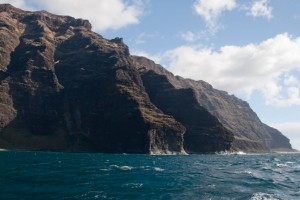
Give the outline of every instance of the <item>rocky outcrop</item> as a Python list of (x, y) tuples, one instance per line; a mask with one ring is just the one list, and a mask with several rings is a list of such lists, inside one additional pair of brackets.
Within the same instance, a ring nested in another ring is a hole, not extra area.
[(211, 85), (203, 81), (196, 81), (189, 79), (185, 79), (179, 76), (175, 76), (170, 72), (163, 68), (163, 67), (144, 57), (132, 56), (137, 66), (145, 72), (155, 74), (164, 78), (170, 85), (179, 90), (189, 89), (192, 90), (197, 102), (198, 106), (202, 106), (221, 122), (226, 128), (228, 130), (234, 134), (234, 140), (230, 149), (237, 151), (241, 150), (243, 151), (258, 152), (265, 152), (279, 149), (282, 150), (288, 151), (292, 150), (289, 140), (277, 130), (261, 122), (260, 120), (251, 108), (248, 103), (239, 99), (232, 95), (229, 95), (227, 92), (214, 89)]
[[(0, 8), (0, 144), (0, 148), (15, 149), (82, 151), (91, 151), (117, 153), (182, 154), (186, 151), (190, 153), (202, 153), (220, 151), (232, 149), (268, 150), (272, 148), (290, 147), (288, 140), (277, 131), (261, 123), (255, 114), (246, 103), (223, 92), (215, 90), (205, 83), (189, 80), (174, 76), (169, 72), (145, 58), (131, 56), (128, 48), (119, 37), (110, 41), (91, 31), (91, 25), (87, 20), (77, 19), (67, 16), (58, 16), (44, 11), (36, 12), (29, 12), (21, 10), (4, 3)], [(236, 115), (246, 115), (240, 119)]]

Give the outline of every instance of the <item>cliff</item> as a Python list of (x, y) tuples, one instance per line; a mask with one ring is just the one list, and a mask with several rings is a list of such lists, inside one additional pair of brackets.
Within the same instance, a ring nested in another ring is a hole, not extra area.
[(91, 26), (88, 21), (65, 16), (59, 16), (44, 12), (26, 12), (15, 8), (9, 5), (0, 5), (1, 80), (0, 91), (1, 95), (0, 104), (1, 108), (0, 115), (0, 147), (12, 149), (38, 149), (110, 152), (141, 153), (183, 153), (183, 136), (185, 132), (185, 128), (171, 116), (165, 114), (151, 103), (142, 83), (139, 73), (132, 65), (127, 46), (119, 39), (110, 41), (91, 31)]
[[(135, 62), (135, 65), (144, 72), (150, 72), (164, 77), (174, 88), (181, 89), (188, 89), (192, 90), (198, 105), (203, 107), (211, 114), (218, 119), (225, 128), (234, 134), (234, 140), (231, 146), (231, 150), (238, 151), (259, 152), (264, 151), (266, 152), (278, 149), (288, 151), (292, 150), (289, 140), (277, 130), (261, 122), (256, 113), (252, 110), (247, 102), (239, 99), (233, 95), (230, 95), (226, 92), (215, 89), (210, 85), (203, 81), (196, 81), (189, 79), (185, 79), (179, 76), (175, 76), (170, 72), (163, 68), (163, 67), (144, 57), (132, 56)], [(148, 81), (143, 77), (144, 82)]]
[[(277, 131), (261, 123), (255, 114), (246, 103), (217, 90), (212, 89), (207, 83), (194, 81), (176, 77), (151, 61), (145, 58), (131, 56), (128, 48), (119, 37), (110, 41), (91, 31), (92, 26), (87, 20), (77, 19), (67, 16), (59, 16), (44, 11), (34, 12), (24, 11), (4, 3), (0, 8), (0, 144), (0, 148), (13, 149), (80, 151), (90, 151), (116, 153), (144, 153), (148, 154), (195, 153), (222, 151), (232, 149), (254, 149), (260, 151), (275, 148), (290, 148), (288, 140)], [(239, 126), (247, 126), (242, 129), (237, 129), (241, 120), (237, 120), (235, 108), (219, 103), (227, 100), (232, 104), (236, 101), (241, 103), (242, 109), (238, 113), (252, 120)], [(256, 132), (262, 129), (266, 132)]]

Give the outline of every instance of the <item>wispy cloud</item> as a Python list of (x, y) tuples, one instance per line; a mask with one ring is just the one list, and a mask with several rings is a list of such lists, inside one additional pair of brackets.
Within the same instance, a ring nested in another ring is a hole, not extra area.
[(268, 19), (271, 19), (273, 16), (272, 12), (273, 8), (268, 5), (269, 1), (267, 0), (259, 0), (254, 2), (250, 8), (248, 8), (248, 12), (247, 14), (252, 16), (255, 17), (264, 17)]
[(118, 29), (124, 27), (128, 25), (135, 24), (139, 23), (139, 18), (143, 12), (143, 5), (142, 1), (138, 0), (133, 1), (130, 5), (123, 0), (82, 0), (28, 0), (0, 0), (0, 3), (9, 3), (23, 9), (36, 10), (46, 10), (58, 14), (75, 16), (73, 17), (88, 19), (92, 24), (94, 30), (99, 31), (103, 31), (109, 29)]
[(180, 36), (185, 40), (189, 42), (192, 42), (202, 38), (201, 35), (195, 34), (194, 32), (188, 31), (187, 32), (181, 33)]
[(230, 93), (243, 94), (250, 96), (254, 91), (258, 91), (262, 93), (265, 99), (266, 103), (279, 106), (285, 106), (300, 105), (300, 93), (298, 84), (300, 80), (299, 77), (289, 75), (289, 73), (300, 68), (300, 38), (293, 38), (287, 34), (280, 34), (275, 37), (266, 40), (258, 44), (250, 44), (243, 46), (222, 46), (219, 50), (215, 51), (210, 48), (206, 48), (188, 45), (179, 47), (169, 51), (164, 54), (164, 59), (168, 59), (168, 69), (174, 73), (181, 76), (198, 80), (204, 80), (212, 84), (217, 88), (229, 91)]
[(215, 32), (221, 27), (218, 23), (218, 19), (222, 13), (222, 12), (227, 11), (233, 10), (237, 6), (235, 0), (197, 0), (194, 4), (194, 8), (197, 14), (201, 16), (205, 21), (208, 28)]
[(140, 33), (135, 39), (135, 44), (138, 44), (136, 45), (147, 43), (148, 40), (151, 39), (158, 37), (158, 34), (152, 34), (144, 32)]
[(208, 29), (207, 30), (203, 30), (196, 32), (188, 31), (179, 33), (179, 37), (180, 37), (187, 42), (194, 42), (199, 40), (203, 40), (208, 41), (212, 38), (211, 37), (215, 35), (215, 31), (211, 32), (213, 30)]

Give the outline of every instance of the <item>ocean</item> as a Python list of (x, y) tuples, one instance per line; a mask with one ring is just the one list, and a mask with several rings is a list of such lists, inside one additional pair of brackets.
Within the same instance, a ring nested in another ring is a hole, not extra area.
[(197, 199), (251, 199), (255, 200), (280, 199), (293, 200), (300, 199), (300, 154), (257, 154), (235, 155), (203, 155), (167, 156), (108, 154), (84, 153), (42, 152), (10, 151), (0, 151), (0, 200), (37, 200), (110, 199), (167, 199), (186, 199), (190, 200)]

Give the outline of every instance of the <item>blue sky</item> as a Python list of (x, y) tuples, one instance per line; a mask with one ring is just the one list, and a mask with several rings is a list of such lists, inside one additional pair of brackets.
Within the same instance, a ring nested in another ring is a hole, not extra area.
[(300, 149), (300, 8), (300, 1), (295, 0), (162, 0), (36, 0), (0, 0), (0, 3), (10, 3), (18, 7), (29, 10), (43, 10), (64, 15), (69, 15), (90, 20), (93, 26), (93, 30), (108, 38), (123, 37), (125, 42), (130, 48), (132, 54), (143, 55), (153, 59), (175, 74), (188, 78), (201, 79), (208, 82), (218, 89), (225, 90), (249, 102), (254, 111), (258, 114), (262, 121), (277, 128), (290, 138), (294, 148)]

